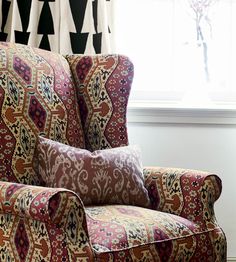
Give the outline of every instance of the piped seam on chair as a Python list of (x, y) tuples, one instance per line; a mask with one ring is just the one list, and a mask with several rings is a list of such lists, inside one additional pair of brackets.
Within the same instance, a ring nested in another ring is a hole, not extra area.
[(199, 235), (206, 233), (209, 233), (215, 231), (217, 229), (221, 231), (222, 231), (221, 227), (218, 226), (218, 227), (204, 231), (199, 232), (183, 236), (179, 237), (172, 238), (163, 240), (153, 241), (147, 243), (143, 243), (138, 245), (135, 245), (131, 247), (125, 247), (121, 249), (116, 249), (107, 251), (99, 252), (95, 249), (93, 248), (93, 244), (92, 246), (93, 252), (96, 254), (101, 254), (115, 252), (126, 251), (134, 248), (141, 247), (148, 245), (157, 244), (157, 243), (161, 243), (169, 241), (173, 241), (175, 240), (182, 239), (194, 236)]

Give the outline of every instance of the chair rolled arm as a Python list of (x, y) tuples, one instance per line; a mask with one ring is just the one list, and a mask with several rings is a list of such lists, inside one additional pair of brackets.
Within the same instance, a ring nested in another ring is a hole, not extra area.
[(0, 181), (0, 213), (6, 213), (18, 216), (25, 218), (28, 218), (48, 223), (56, 223), (63, 224), (65, 217), (65, 211), (68, 206), (72, 206), (74, 205), (76, 209), (80, 209), (83, 214), (82, 221), (85, 217), (83, 203), (77, 195), (71, 191), (65, 189), (51, 188), (41, 187)]
[[(60, 188), (47, 188), (0, 181), (0, 215), (7, 216), (7, 215), (11, 216), (12, 221), (16, 221), (16, 223), (21, 223), (23, 229), (26, 227), (35, 234), (34, 222), (38, 222), (47, 233), (48, 238), (41, 238), (39, 243), (32, 242), (33, 256), (37, 257), (39, 251), (43, 257), (47, 257), (46, 261), (58, 261), (57, 256), (61, 257), (59, 253), (63, 253), (66, 261), (89, 261), (93, 261), (93, 254), (90, 243), (89, 238), (84, 207), (80, 198), (74, 192)], [(9, 231), (2, 226), (0, 226), (0, 245), (4, 243), (4, 241), (9, 242), (14, 235), (10, 235)], [(54, 245), (49, 244), (53, 241)]]
[(214, 204), (221, 194), (222, 186), (220, 178), (216, 175), (206, 172), (194, 170), (157, 167), (148, 167), (144, 169), (145, 185), (149, 193), (149, 196), (151, 200), (151, 208), (162, 211), (178, 215), (188, 219), (198, 224), (203, 227), (209, 228), (213, 228), (217, 225), (214, 212)]

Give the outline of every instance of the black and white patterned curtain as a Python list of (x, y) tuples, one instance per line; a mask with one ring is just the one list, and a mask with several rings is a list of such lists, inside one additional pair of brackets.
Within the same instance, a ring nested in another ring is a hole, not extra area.
[(84, 54), (106, 53), (111, 52), (113, 43), (112, 38), (112, 20), (113, 0), (0, 0), (0, 41), (7, 41), (25, 44), (36, 47), (57, 52), (62, 54), (77, 53)]

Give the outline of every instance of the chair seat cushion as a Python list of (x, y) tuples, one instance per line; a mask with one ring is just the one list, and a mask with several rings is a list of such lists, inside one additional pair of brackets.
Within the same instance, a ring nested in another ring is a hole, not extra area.
[[(106, 206), (86, 207), (87, 223), (90, 239), (96, 258), (100, 261), (144, 261), (140, 258), (150, 258), (146, 261), (160, 261), (173, 261), (177, 258), (184, 258), (186, 262), (191, 258), (198, 256), (205, 258), (212, 258), (213, 250), (210, 239), (211, 232), (202, 231), (198, 225), (188, 220), (178, 216), (166, 213), (135, 206), (115, 205)], [(197, 245), (202, 251), (195, 254)]]

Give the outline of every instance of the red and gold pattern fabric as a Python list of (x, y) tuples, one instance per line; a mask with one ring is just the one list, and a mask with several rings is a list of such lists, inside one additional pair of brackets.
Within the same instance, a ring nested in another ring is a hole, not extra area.
[(93, 261), (93, 256), (88, 234), (86, 223), (86, 218), (83, 205), (79, 198), (73, 192), (62, 189), (56, 189), (39, 187), (5, 182), (0, 182), (0, 262), (11, 261), (19, 262), (32, 261), (39, 261), (43, 262), (50, 261)]
[(201, 171), (193, 170), (170, 168), (156, 167), (144, 168), (145, 185), (149, 193), (151, 204), (153, 209), (181, 216), (197, 224), (203, 228), (214, 228), (217, 224), (213, 208), (215, 202), (220, 196), (222, 188), (221, 181), (219, 177), (210, 173)]
[(0, 180), (30, 184), (41, 184), (33, 168), (35, 147), (38, 135), (40, 134), (55, 140), (78, 147), (84, 147), (84, 140), (78, 108), (76, 105), (76, 94), (69, 67), (67, 61), (61, 56), (57, 54), (23, 45), (8, 43), (0, 43)]
[(75, 79), (82, 122), (84, 130), (86, 144), (86, 148), (92, 151), (101, 149), (110, 148), (128, 145), (128, 139), (126, 121), (126, 112), (131, 85), (133, 78), (133, 64), (127, 57), (118, 55), (109, 55), (87, 56), (70, 55), (66, 57), (68, 61)]
[(117, 205), (111, 206), (102, 206), (86, 207), (87, 222), (90, 239), (95, 255), (96, 261), (117, 261), (121, 262), (132, 261), (145, 261), (149, 262), (168, 261), (216, 261), (218, 262), (225, 261), (225, 252), (224, 248), (225, 240), (219, 227), (212, 228), (207, 230), (203, 229), (197, 224), (182, 217), (158, 211), (147, 209), (141, 207)]
[[(67, 56), (69, 63), (60, 55), (18, 44), (0, 43), (0, 181), (0, 233), (0, 262), (25, 262), (36, 261), (45, 262), (110, 261), (125, 262), (190, 261), (195, 262), (202, 261), (226, 262), (226, 239), (215, 218), (213, 207), (221, 192), (221, 182), (218, 177), (204, 172), (177, 169), (149, 168), (144, 170), (144, 182), (151, 201), (152, 209), (124, 205), (87, 207), (86, 210), (81, 200), (74, 192), (64, 189), (45, 188), (31, 185), (41, 185), (41, 178), (37, 175), (35, 152), (37, 141), (39, 135), (76, 147), (93, 150), (124, 146), (128, 144), (126, 124), (126, 111), (133, 74), (133, 66), (127, 57), (116, 55), (84, 56)], [(71, 67), (76, 84), (76, 89), (71, 76)]]

